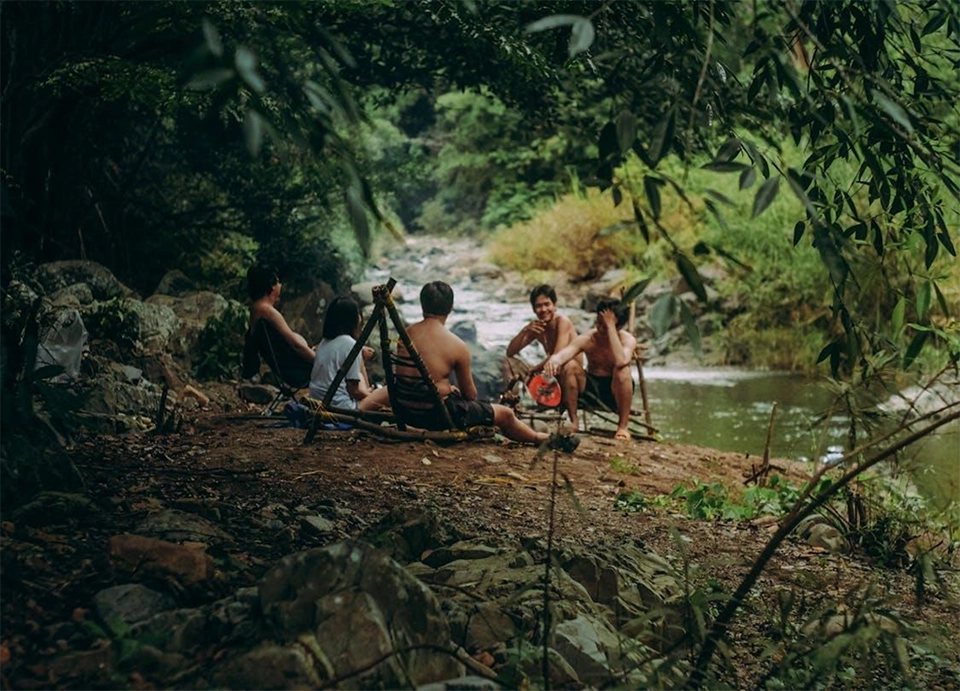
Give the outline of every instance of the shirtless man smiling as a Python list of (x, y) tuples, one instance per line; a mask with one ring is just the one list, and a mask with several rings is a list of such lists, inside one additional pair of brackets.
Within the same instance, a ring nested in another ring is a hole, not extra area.
[[(528, 323), (513, 338), (507, 346), (504, 368), (504, 379), (510, 389), (519, 380), (525, 380), (542, 370), (547, 358), (535, 365), (531, 365), (518, 357), (519, 353), (535, 341), (542, 345), (548, 358), (569, 344), (577, 335), (572, 322), (569, 318), (557, 312), (557, 296), (553, 287), (543, 283), (532, 290), (530, 296), (530, 304), (538, 319)], [(582, 359), (579, 355), (571, 365), (582, 366)], [(559, 377), (562, 389), (563, 377)]]

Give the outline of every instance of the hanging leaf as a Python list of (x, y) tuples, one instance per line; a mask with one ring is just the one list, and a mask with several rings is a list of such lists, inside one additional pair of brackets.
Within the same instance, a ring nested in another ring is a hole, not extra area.
[(947, 302), (937, 283), (933, 281), (933, 287), (935, 291), (938, 303), (942, 311), (945, 316), (950, 316), (950, 310), (948, 306)]
[(256, 111), (249, 108), (246, 112), (243, 125), (246, 144), (252, 156), (258, 156), (262, 144), (264, 128), (263, 125), (264, 121), (261, 115)]
[(822, 221), (818, 210), (815, 206), (806, 192), (802, 183), (802, 174), (791, 168), (788, 169), (787, 180), (789, 186), (796, 196), (802, 203), (810, 219), (817, 225), (821, 225)]
[(235, 65), (238, 73), (245, 83), (256, 93), (263, 93), (267, 87), (257, 71), (257, 60), (256, 56), (252, 51), (242, 46), (237, 49), (235, 56)]
[(925, 279), (918, 287), (916, 300), (917, 318), (921, 321), (925, 320), (931, 304), (932, 295), (931, 294), (931, 282)]
[(760, 166), (760, 171), (765, 178), (769, 176), (769, 167), (765, 159), (753, 143), (747, 140), (741, 140), (741, 144), (752, 162), (755, 166)]
[(185, 88), (189, 90), (202, 91), (214, 89), (235, 76), (235, 71), (228, 68), (217, 68), (219, 69), (206, 70), (193, 75), (190, 80), (186, 83)]
[(707, 302), (707, 296), (703, 281), (692, 261), (684, 254), (679, 253), (675, 256), (678, 269), (689, 287), (701, 302)]
[(715, 203), (711, 199), (706, 199), (705, 202), (706, 207), (714, 217), (723, 229), (729, 231), (730, 229), (724, 217)]
[(925, 235), (926, 246), (924, 258), (926, 268), (929, 269), (934, 262), (939, 251), (940, 245), (935, 234), (931, 232)]
[(756, 177), (756, 172), (753, 166), (741, 172), (739, 180), (739, 190), (746, 190), (754, 184)]
[(703, 192), (714, 199), (731, 208), (735, 208), (736, 204), (730, 198), (718, 191), (712, 188), (706, 188)]
[(802, 220), (796, 223), (794, 228), (793, 239), (793, 245), (796, 247), (800, 242), (805, 231), (805, 224)]
[(873, 95), (880, 108), (886, 112), (892, 119), (902, 126), (909, 132), (913, 133), (913, 126), (907, 113), (904, 108), (884, 94), (878, 91), (874, 91)]
[(616, 123), (616, 135), (620, 153), (624, 154), (629, 151), (634, 142), (636, 135), (637, 117), (628, 111), (624, 109), (617, 118)]
[(715, 163), (732, 161), (741, 151), (741, 144), (739, 139), (735, 137), (731, 137), (722, 144), (713, 160)]
[(652, 217), (658, 221), (661, 211), (661, 202), (659, 188), (659, 181), (655, 178), (651, 176), (645, 176), (643, 182), (645, 193), (649, 201)]
[(778, 193), (779, 187), (779, 177), (773, 177), (766, 180), (759, 188), (755, 196), (752, 214), (752, 218), (759, 216), (772, 202)]
[(211, 54), (218, 58), (222, 57), (223, 51), (223, 47), (221, 38), (217, 29), (214, 25), (208, 18), (204, 17), (202, 21), (202, 28), (207, 48), (210, 50)]
[(903, 368), (906, 369), (914, 362), (919, 355), (930, 333), (929, 331), (919, 331), (908, 346), (904, 355)]
[(607, 122), (601, 130), (598, 143), (599, 157), (602, 161), (620, 152), (617, 132), (617, 128), (614, 122)]
[(891, 316), (891, 335), (894, 339), (899, 336), (904, 326), (906, 305), (906, 299), (901, 297), (898, 301), (893, 310)]
[(696, 323), (694, 316), (683, 301), (679, 301), (679, 310), (681, 323), (684, 325), (685, 332), (692, 345), (695, 355), (699, 358), (703, 357), (700, 331)]
[(943, 246), (950, 255), (956, 257), (957, 255), (956, 250), (951, 239), (949, 235), (946, 231), (941, 231), (937, 236)]
[(941, 11), (932, 17), (923, 28), (921, 34), (925, 36), (936, 31), (946, 22), (947, 14)]
[(649, 157), (655, 167), (671, 146), (674, 134), (675, 122), (675, 109), (671, 108), (665, 117), (658, 123), (654, 129), (649, 148)]
[(884, 246), (883, 234), (878, 224), (874, 222), (872, 226), (874, 230), (873, 243), (874, 248), (878, 256), (883, 256)]
[(628, 305), (638, 298), (643, 292), (652, 280), (652, 278), (646, 278), (631, 286), (624, 294), (621, 299), (621, 304)]
[(676, 309), (676, 297), (671, 293), (665, 293), (656, 300), (650, 310), (650, 325), (656, 339), (665, 335), (672, 325)]
[(741, 173), (751, 168), (750, 166), (744, 163), (728, 161), (713, 161), (702, 166), (703, 169), (719, 172), (737, 172)]
[(641, 209), (637, 201), (634, 199), (632, 203), (634, 212), (634, 219), (646, 243), (649, 244), (650, 240), (649, 229), (645, 220)]
[(552, 15), (533, 22), (527, 25), (525, 30), (529, 33), (533, 33), (548, 30), (565, 26), (571, 26), (584, 17), (576, 15)]
[(350, 222), (362, 251), (366, 256), (369, 252), (370, 246), (370, 233), (369, 222), (367, 216), (367, 208), (363, 201), (362, 191), (358, 185), (354, 184), (349, 184), (346, 189), (346, 204), (349, 216)]
[(841, 350), (840, 345), (837, 341), (833, 341), (823, 348), (817, 358), (816, 365), (829, 358), (832, 377), (836, 378), (838, 374)]
[(572, 58), (590, 48), (595, 38), (595, 30), (591, 21), (587, 18), (579, 17), (572, 25), (568, 49), (569, 56)]

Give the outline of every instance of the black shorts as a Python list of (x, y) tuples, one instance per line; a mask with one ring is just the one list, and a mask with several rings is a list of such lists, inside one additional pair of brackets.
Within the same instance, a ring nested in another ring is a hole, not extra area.
[(579, 395), (578, 400), (580, 406), (589, 408), (592, 407), (605, 407), (614, 412), (618, 412), (618, 407), (612, 391), (612, 376), (597, 376), (586, 372), (586, 383), (584, 391)]
[(476, 426), (494, 426), (494, 412), (491, 404), (485, 401), (465, 400), (458, 392), (452, 392), (447, 398), (445, 402), (455, 426), (461, 430)]

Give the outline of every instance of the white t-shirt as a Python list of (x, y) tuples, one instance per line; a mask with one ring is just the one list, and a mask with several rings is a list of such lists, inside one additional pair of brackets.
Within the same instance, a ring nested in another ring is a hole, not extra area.
[[(310, 397), (316, 400), (322, 400), (325, 396), (329, 387), (346, 358), (356, 342), (352, 336), (345, 334), (329, 340), (325, 339), (321, 341), (317, 348), (309, 388)], [(346, 388), (346, 380), (360, 381), (360, 355), (358, 355), (351, 364), (343, 380), (340, 384), (331, 401), (332, 406), (348, 409), (357, 409), (357, 401), (351, 398)]]

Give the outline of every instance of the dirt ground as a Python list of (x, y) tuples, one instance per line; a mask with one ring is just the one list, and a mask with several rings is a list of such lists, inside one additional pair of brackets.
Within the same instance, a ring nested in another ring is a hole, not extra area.
[[(99, 643), (82, 623), (91, 617), (91, 598), (98, 591), (121, 582), (111, 569), (105, 545), (110, 536), (133, 530), (139, 519), (160, 508), (176, 508), (213, 518), (234, 540), (215, 555), (221, 578), (205, 592), (179, 592), (181, 606), (200, 604), (256, 582), (265, 569), (285, 554), (324, 543), (291, 529), (267, 531), (252, 524), (249, 518), (278, 503), (291, 509), (326, 502), (348, 509), (354, 518), (327, 542), (359, 535), (395, 507), (430, 508), (456, 535), (481, 537), (493, 543), (545, 541), (550, 523), (551, 494), (555, 494), (554, 545), (639, 543), (678, 564), (690, 563), (699, 580), (731, 593), (777, 526), (769, 519), (746, 522), (707, 522), (688, 519), (676, 502), (634, 513), (615, 509), (617, 496), (633, 489), (652, 499), (693, 481), (720, 482), (736, 494), (763, 460), (757, 457), (685, 445), (622, 441), (586, 435), (574, 454), (538, 454), (535, 448), (489, 441), (443, 445), (426, 442), (397, 442), (359, 431), (322, 432), (311, 445), (303, 445), (304, 432), (241, 410), (227, 414), (203, 410), (191, 415), (177, 434), (82, 438), (71, 453), (98, 511), (83, 519), (48, 526), (5, 518), (2, 527), (2, 687), (11, 688), (165, 687), (164, 681), (136, 675), (120, 681), (102, 678), (97, 669), (56, 666), (62, 652), (95, 648)], [(765, 665), (758, 657), (770, 642), (780, 590), (801, 589), (807, 615), (829, 598), (854, 609), (871, 587), (872, 597), (926, 630), (952, 630), (960, 613), (951, 592), (917, 603), (913, 594), (915, 579), (905, 571), (877, 569), (858, 553), (839, 555), (792, 540), (777, 554), (733, 629), (729, 683), (752, 687)], [(809, 466), (774, 458), (774, 471), (798, 487), (809, 477)], [(956, 689), (957, 656), (927, 680)], [(876, 669), (877, 678), (860, 678), (855, 686), (882, 686), (884, 669)], [(550, 492), (555, 470), (559, 491)]]

